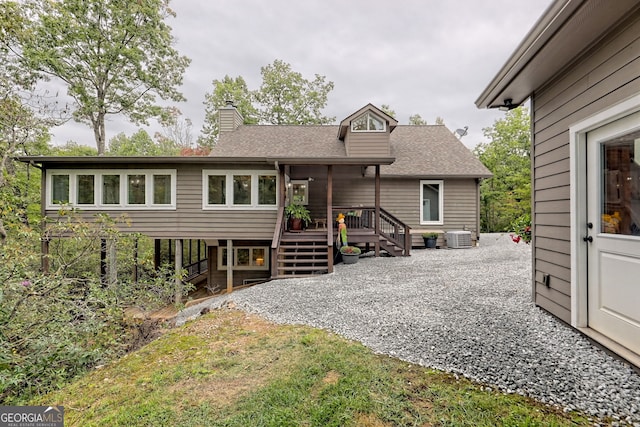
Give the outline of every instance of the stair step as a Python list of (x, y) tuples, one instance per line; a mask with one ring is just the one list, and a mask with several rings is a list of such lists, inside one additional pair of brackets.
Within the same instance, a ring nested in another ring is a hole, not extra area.
[(327, 270), (327, 266), (299, 266), (297, 267), (279, 267), (276, 269), (280, 272), (281, 271), (286, 271), (284, 272), (291, 271), (325, 271)]

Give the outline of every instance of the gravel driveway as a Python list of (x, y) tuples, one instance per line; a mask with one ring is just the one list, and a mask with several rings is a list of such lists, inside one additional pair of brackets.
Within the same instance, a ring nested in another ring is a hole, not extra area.
[(520, 393), (569, 410), (578, 409), (597, 416), (612, 416), (623, 424), (640, 425), (640, 374), (596, 347), (580, 334), (531, 303), (531, 253), (529, 245), (512, 243), (508, 235), (487, 234), (482, 236), (480, 248), (464, 249), (414, 250), (410, 258), (363, 257), (354, 265), (337, 264), (333, 274), (301, 279), (276, 280), (212, 299), (183, 311), (176, 320), (178, 324), (196, 316), (205, 306), (216, 308), (231, 300), (240, 308), (279, 323), (302, 324), (329, 330), (362, 343), (377, 352), (422, 365), (456, 373), (509, 392)]

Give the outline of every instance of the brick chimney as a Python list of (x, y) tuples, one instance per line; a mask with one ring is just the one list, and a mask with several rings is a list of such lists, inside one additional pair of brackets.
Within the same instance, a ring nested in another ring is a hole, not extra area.
[(232, 131), (236, 129), (243, 124), (243, 118), (233, 103), (233, 101), (228, 100), (224, 107), (219, 108), (219, 128), (220, 132)]

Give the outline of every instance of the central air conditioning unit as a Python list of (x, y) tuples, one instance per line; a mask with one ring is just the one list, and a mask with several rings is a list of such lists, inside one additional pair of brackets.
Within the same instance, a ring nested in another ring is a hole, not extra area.
[(450, 231), (446, 233), (447, 247), (452, 249), (467, 248), (472, 248), (471, 235), (471, 231)]

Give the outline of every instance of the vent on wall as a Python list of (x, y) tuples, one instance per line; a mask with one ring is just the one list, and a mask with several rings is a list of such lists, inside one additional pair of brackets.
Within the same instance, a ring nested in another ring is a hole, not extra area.
[(458, 249), (459, 248), (468, 248), (472, 247), (471, 240), (471, 231), (450, 231), (446, 233), (447, 245), (448, 248)]

